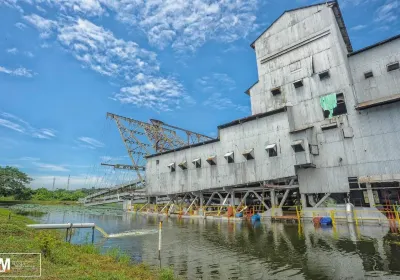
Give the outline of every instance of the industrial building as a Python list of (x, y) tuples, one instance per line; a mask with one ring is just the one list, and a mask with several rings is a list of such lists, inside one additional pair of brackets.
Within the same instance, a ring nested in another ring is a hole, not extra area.
[(400, 160), (400, 102), (400, 35), (357, 51), (353, 50), (338, 3), (331, 1), (286, 11), (250, 45), (255, 50), (259, 80), (246, 91), (251, 101), (252, 116), (218, 126), (218, 138), (146, 156), (146, 188), (148, 196), (173, 198), (187, 194), (201, 205), (212, 203), (214, 198), (221, 198), (220, 203), (238, 205), (249, 197), (259, 200), (266, 210), (278, 209), (289, 203), (301, 203), (303, 208), (324, 206), (328, 197), (331, 203), (341, 205), (348, 199), (356, 206), (369, 207), (399, 200)]

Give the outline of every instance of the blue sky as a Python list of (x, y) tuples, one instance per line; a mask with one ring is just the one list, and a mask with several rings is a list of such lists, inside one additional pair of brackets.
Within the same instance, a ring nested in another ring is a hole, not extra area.
[[(130, 163), (114, 123), (105, 119), (106, 111), (145, 121), (153, 118), (215, 137), (217, 133), (217, 125), (250, 115), (250, 101), (244, 91), (258, 79), (254, 51), (248, 45), (285, 10), (316, 3), (308, 0), (193, 0), (154, 0), (150, 1), (134, 0), (0, 0), (0, 105), (0, 165), (17, 166), (34, 178), (32, 186), (52, 188), (53, 177), (56, 177), (56, 187), (64, 188), (70, 175), (70, 188), (104, 186), (132, 178), (133, 174), (100, 167), (100, 162)], [(340, 5), (355, 50), (398, 34), (400, 30), (400, 0), (341, 0)]]

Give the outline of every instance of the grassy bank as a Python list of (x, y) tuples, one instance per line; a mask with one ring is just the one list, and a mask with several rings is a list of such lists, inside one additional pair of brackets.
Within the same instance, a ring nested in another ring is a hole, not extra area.
[(78, 205), (80, 204), (76, 201), (71, 201), (51, 200), (16, 200), (12, 197), (0, 197), (0, 203), (5, 204), (12, 204), (10, 205), (17, 204), (30, 204), (49, 205)]
[[(105, 255), (100, 254), (99, 250), (92, 245), (74, 245), (63, 242), (63, 236), (60, 232), (52, 230), (44, 230), (40, 231), (27, 228), (26, 225), (34, 222), (23, 216), (18, 215), (0, 207), (0, 234), (1, 238), (0, 253), (9, 253), (13, 252), (28, 253), (42, 253), (42, 275), (41, 279), (142, 279), (174, 279), (173, 272), (167, 269), (161, 271), (142, 264), (131, 264), (130, 257), (116, 249), (110, 250)], [(11, 213), (11, 219), (8, 218)]]

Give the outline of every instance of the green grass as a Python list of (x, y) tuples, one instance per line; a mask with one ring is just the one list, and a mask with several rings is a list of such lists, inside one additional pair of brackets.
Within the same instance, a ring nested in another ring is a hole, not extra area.
[(5, 204), (31, 204), (50, 205), (78, 205), (80, 204), (76, 201), (71, 201), (51, 200), (14, 200), (14, 198), (12, 197), (0, 197), (0, 202), (2, 202)]
[(26, 227), (27, 224), (34, 223), (29, 218), (16, 214), (8, 210), (0, 208), (0, 219), (1, 253), (9, 253), (13, 252), (26, 253), (42, 253), (42, 275), (41, 279), (110, 279), (175, 279), (173, 271), (169, 269), (160, 270), (144, 264), (132, 264), (128, 255), (118, 249), (111, 249), (104, 254), (100, 253), (99, 249), (92, 245), (75, 245), (64, 242), (62, 232), (51, 230), (34, 230)]

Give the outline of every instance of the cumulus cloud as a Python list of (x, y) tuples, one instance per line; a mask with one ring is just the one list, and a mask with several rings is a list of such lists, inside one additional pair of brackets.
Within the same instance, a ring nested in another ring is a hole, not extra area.
[(159, 69), (156, 59), (156, 54), (139, 47), (135, 42), (118, 39), (109, 31), (102, 27), (98, 26), (87, 20), (79, 18), (71, 23), (61, 26), (59, 30), (58, 37), (59, 42), (71, 52), (74, 57), (86, 66), (99, 73), (107, 76), (118, 77), (129, 81), (139, 72), (153, 72)]
[(16, 23), (15, 24), (15, 25), (17, 28), (22, 30), (26, 28), (27, 27), (24, 23), (18, 22)]
[(40, 16), (35, 14), (31, 14), (31, 15), (24, 16), (23, 18), (37, 29), (40, 33), (40, 37), (45, 38), (47, 38), (51, 36), (54, 31), (57, 27), (57, 22), (52, 20), (46, 19)]
[[(48, 29), (57, 34), (54, 37), (71, 55), (81, 63), (83, 67), (90, 69), (100, 74), (121, 82), (122, 86), (118, 92), (113, 94), (111, 98), (124, 104), (130, 104), (140, 107), (144, 107), (160, 111), (164, 111), (171, 110), (170, 106), (178, 109), (181, 104), (193, 104), (193, 100), (187, 95), (182, 84), (175, 77), (165, 77), (160, 74), (159, 64), (155, 53), (140, 47), (137, 43), (117, 38), (112, 32), (85, 19), (78, 18), (76, 19), (68, 18), (55, 23), (50, 20), (39, 20), (47, 23), (39, 24), (35, 24), (42, 33), (44, 29), (46, 34), (49, 34)], [(42, 18), (32, 14), (31, 18)]]
[(178, 81), (173, 78), (165, 78), (150, 76), (140, 78), (136, 78), (136, 85), (121, 88), (119, 92), (114, 94), (113, 99), (125, 104), (133, 104), (139, 107), (152, 108), (161, 111), (169, 111), (171, 106), (175, 107), (179, 107), (181, 103), (192, 103), (193, 101), (188, 100), (189, 97), (185, 95), (184, 88)]
[(212, 73), (211, 75), (205, 76), (202, 77), (196, 80), (197, 86), (202, 88), (200, 89), (205, 92), (211, 92), (216, 90), (221, 91), (225, 90), (230, 91), (234, 90), (236, 87), (236, 82), (228, 75), (224, 73)]
[(14, 76), (19, 76), (24, 77), (31, 78), (35, 75), (37, 75), (37, 73), (36, 73), (31, 70), (21, 67), (14, 69), (10, 69), (0, 66), (0, 73), (3, 73), (8, 74)]
[(213, 93), (208, 99), (203, 102), (203, 105), (206, 106), (219, 110), (233, 109), (241, 112), (248, 113), (250, 110), (248, 106), (244, 106), (239, 104), (235, 104), (232, 100), (228, 98), (223, 96), (222, 94), (217, 92), (218, 93)]
[(26, 121), (16, 116), (9, 113), (4, 112), (0, 112), (0, 126), (13, 130), (20, 133), (28, 135), (35, 138), (44, 139), (51, 139), (56, 137), (56, 133), (55, 130), (46, 128), (36, 128)]
[[(258, 0), (237, 0), (233, 1), (219, 0), (212, 1), (204, 0), (185, 1), (181, 0), (155, 0), (149, 1), (127, 0), (116, 1), (106, 0), (58, 0), (52, 1), (34, 0), (27, 3), (42, 5), (46, 5), (67, 14), (83, 16), (109, 16), (108, 10), (115, 15), (117, 20), (130, 26), (143, 31), (151, 44), (160, 49), (170, 46), (177, 51), (194, 51), (209, 40), (227, 43), (237, 40), (246, 36), (257, 28), (255, 13), (258, 7)], [(6, 0), (13, 2), (10, 6), (16, 7), (15, 0)], [(41, 22), (40, 18), (35, 18)], [(44, 31), (43, 35), (48, 34)]]
[(18, 52), (17, 48), (14, 47), (14, 48), (7, 49), (6, 52), (12, 54), (17, 54)]
[(208, 40), (223, 42), (231, 42), (244, 37), (256, 27), (255, 23), (256, 19), (255, 12), (257, 8), (258, 0), (242, 0), (228, 1), (222, 0), (210, 1), (206, 0), (184, 1), (166, 1), (162, 0), (144, 1), (129, 0), (119, 1), (99, 0), (106, 6), (117, 13), (117, 19), (132, 26), (137, 26), (142, 29), (148, 38), (149, 42), (160, 49), (170, 45), (176, 50), (181, 51), (193, 51), (204, 44)]
[(377, 22), (391, 22), (396, 21), (400, 13), (400, 1), (398, 0), (388, 0), (376, 10), (374, 17), (374, 21)]

